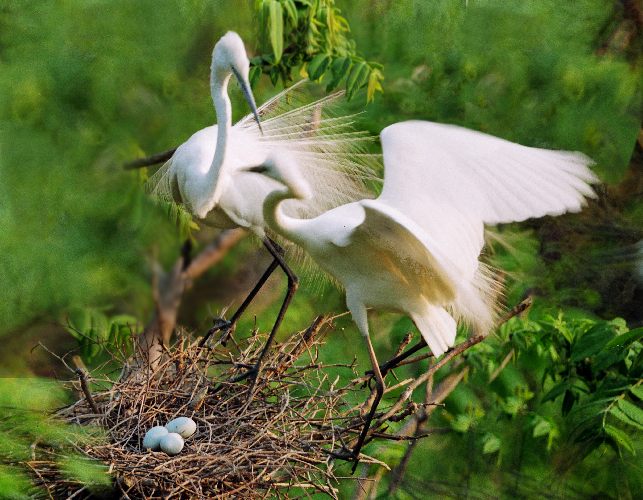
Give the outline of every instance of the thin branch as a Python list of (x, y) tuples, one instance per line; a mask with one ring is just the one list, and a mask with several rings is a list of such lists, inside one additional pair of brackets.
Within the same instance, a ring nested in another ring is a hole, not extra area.
[(123, 168), (127, 170), (131, 170), (153, 165), (165, 162), (171, 158), (177, 148), (174, 148), (169, 150), (142, 158), (130, 161), (124, 164)]
[(206, 271), (221, 260), (233, 246), (241, 240), (248, 233), (244, 230), (240, 228), (222, 231), (216, 239), (202, 250), (191, 262), (184, 274), (187, 279), (193, 280), (199, 277)]
[(87, 373), (83, 368), (79, 368), (75, 371), (79, 379), (81, 387), (86, 399), (92, 410), (96, 415), (100, 414), (98, 407), (95, 402), (90, 391), (87, 380)]
[(492, 374), (489, 379), (489, 383), (493, 382), (500, 374), (506, 367), (513, 357), (516, 351), (512, 348), (500, 364)]
[[(386, 421), (391, 416), (396, 414), (401, 408), (405, 401), (410, 398), (414, 390), (429, 379), (436, 372), (454, 358), (460, 355), (472, 347), (484, 340), (487, 336), (482, 334), (478, 334), (450, 349), (438, 360), (422, 375), (415, 380), (402, 394), (394, 405), (372, 425), (374, 429)], [(532, 298), (527, 298), (506, 314), (499, 322), (497, 326), (498, 327), (529, 308), (532, 302)]]

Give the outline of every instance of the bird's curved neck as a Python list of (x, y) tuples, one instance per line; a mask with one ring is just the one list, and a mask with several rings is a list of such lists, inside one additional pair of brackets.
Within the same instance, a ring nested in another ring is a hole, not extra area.
[(211, 77), (211, 94), (215, 109), (217, 120), (217, 138), (214, 156), (208, 173), (206, 182), (213, 193), (213, 199), (218, 201), (221, 185), (223, 184), (219, 181), (225, 163), (228, 138), (232, 124), (231, 109), (231, 105), (229, 97), (227, 93), (227, 89), (231, 74), (223, 72), (213, 65)]
[(293, 242), (300, 245), (303, 243), (304, 237), (303, 230), (305, 225), (308, 221), (305, 219), (299, 219), (288, 216), (283, 211), (282, 202), (288, 199), (296, 198), (291, 189), (285, 186), (271, 192), (265, 199), (263, 207), (263, 213), (264, 219), (269, 227), (284, 237)]

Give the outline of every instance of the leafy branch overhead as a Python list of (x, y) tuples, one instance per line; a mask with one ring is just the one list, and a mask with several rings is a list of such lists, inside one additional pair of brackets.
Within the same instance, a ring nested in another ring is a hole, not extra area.
[(357, 54), (354, 41), (347, 36), (350, 30), (347, 20), (340, 13), (333, 0), (257, 0), (256, 5), (260, 30), (259, 56), (252, 58), (251, 63), (250, 80), (253, 87), (262, 73), (269, 76), (274, 85), (281, 80), (285, 86), (292, 82), (294, 69), (299, 68), (300, 75), (326, 84), (326, 90), (331, 91), (343, 85), (350, 100), (361, 88), (366, 87), (367, 102), (373, 101), (376, 92), (382, 92), (382, 65), (364, 59)]

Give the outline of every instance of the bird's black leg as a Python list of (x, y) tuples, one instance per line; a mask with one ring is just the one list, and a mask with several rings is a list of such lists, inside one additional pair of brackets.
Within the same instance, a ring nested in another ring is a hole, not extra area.
[(264, 238), (264, 244), (268, 250), (273, 256), (278, 265), (282, 268), (288, 279), (288, 289), (285, 297), (267, 341), (258, 359), (253, 368), (232, 380), (239, 381), (252, 376), (252, 384), (249, 392), (252, 394), (263, 360), (269, 350), (287, 309), (299, 284), (298, 278), (286, 263), (283, 257), (283, 251), (279, 245), (269, 238)]
[(240, 317), (244, 312), (268, 279), (279, 265), (278, 261), (274, 259), (264, 273), (240, 306), (228, 321), (217, 321), (215, 325), (207, 332), (200, 342), (200, 346), (204, 345), (212, 334), (220, 330), (225, 330), (224, 339), (223, 337), (222, 342), (225, 346), (225, 339), (233, 329)]
[(182, 264), (182, 269), (183, 271), (187, 270), (191, 263), (192, 259), (192, 243), (190, 239), (186, 239), (181, 248), (181, 254), (183, 263)]
[(372, 421), (380, 401), (384, 392), (384, 381), (372, 343), (368, 334), (364, 335), (373, 368), (373, 371), (376, 385), (375, 389), (376, 393), (369, 412), (357, 442), (351, 454), (355, 460), (352, 468), (352, 473), (354, 473), (359, 462), (359, 454), (366, 438)]

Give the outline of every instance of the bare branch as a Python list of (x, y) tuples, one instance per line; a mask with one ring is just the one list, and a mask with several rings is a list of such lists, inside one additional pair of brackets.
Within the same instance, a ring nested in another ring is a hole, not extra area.
[(98, 407), (95, 402), (90, 391), (87, 380), (87, 372), (81, 368), (77, 368), (76, 373), (80, 382), (81, 388), (84, 394), (86, 399), (92, 410), (96, 415), (100, 414)]
[(123, 168), (127, 170), (131, 170), (153, 165), (165, 162), (171, 158), (177, 148), (174, 148), (169, 150), (146, 157), (130, 161), (123, 165)]

